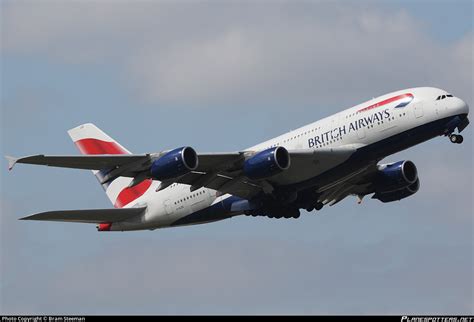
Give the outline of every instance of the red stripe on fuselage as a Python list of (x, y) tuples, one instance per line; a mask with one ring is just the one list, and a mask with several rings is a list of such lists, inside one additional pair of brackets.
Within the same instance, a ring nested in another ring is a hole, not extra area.
[(143, 181), (135, 186), (128, 188), (123, 189), (119, 194), (114, 205), (114, 207), (119, 208), (121, 208), (140, 197), (146, 192), (151, 185), (152, 181), (152, 179), (148, 179)]
[[(105, 154), (128, 154), (128, 152), (121, 148), (117, 143), (104, 141), (96, 139), (89, 138), (76, 141), (75, 143), (78, 148), (82, 154), (90, 155)], [(117, 208), (121, 208), (126, 205), (135, 200), (144, 194), (148, 189), (151, 185), (152, 181), (151, 179), (147, 179), (136, 185), (132, 187), (128, 187), (121, 190), (115, 202), (114, 206)]]
[(82, 154), (90, 155), (99, 154), (128, 154), (127, 152), (114, 142), (109, 142), (96, 139), (89, 138), (87, 139), (82, 139), (75, 142), (75, 144), (78, 148)]
[(409, 97), (413, 98), (413, 95), (410, 93), (406, 93), (408, 94), (403, 94), (389, 98), (371, 105), (362, 109), (361, 109), (356, 112), (362, 112), (367, 111), (374, 108), (380, 107), (395, 101), (399, 100), (403, 98)]

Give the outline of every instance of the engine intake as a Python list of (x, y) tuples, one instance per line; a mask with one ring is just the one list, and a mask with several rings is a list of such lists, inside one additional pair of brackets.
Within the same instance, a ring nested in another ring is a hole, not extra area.
[(376, 192), (381, 193), (385, 193), (402, 189), (406, 187), (411, 185), (417, 181), (418, 177), (417, 173), (417, 169), (414, 163), (410, 161), (401, 161), (390, 164), (384, 165), (383, 164), (379, 170), (378, 177), (376, 183)]
[(190, 147), (182, 147), (173, 150), (169, 152), (157, 159), (153, 161), (150, 170), (150, 174), (153, 179), (156, 179), (161, 181), (164, 180), (178, 177), (196, 169), (198, 165), (198, 157), (194, 149)]
[(245, 161), (243, 169), (245, 175), (251, 179), (261, 179), (270, 177), (288, 169), (290, 165), (290, 157), (288, 151), (283, 147), (273, 147), (259, 152), (250, 158)]

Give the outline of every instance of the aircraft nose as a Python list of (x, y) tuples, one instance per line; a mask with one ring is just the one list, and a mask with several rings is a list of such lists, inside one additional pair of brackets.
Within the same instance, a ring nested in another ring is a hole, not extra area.
[(454, 108), (456, 112), (456, 114), (468, 114), (469, 112), (469, 108), (468, 104), (461, 99), (456, 97), (454, 99), (453, 109)]

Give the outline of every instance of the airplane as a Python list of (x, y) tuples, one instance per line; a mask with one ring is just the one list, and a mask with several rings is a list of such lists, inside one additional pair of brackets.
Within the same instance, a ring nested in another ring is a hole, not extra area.
[(133, 154), (90, 122), (67, 131), (82, 156), (61, 155), (53, 156), (37, 155), (18, 158), (7, 156), (10, 171), (18, 163), (91, 170), (105, 191), (115, 208), (103, 209), (48, 211), (19, 219), (88, 223), (96, 224), (98, 231), (134, 231), (208, 223), (240, 215), (280, 218), (299, 218), (301, 209), (319, 211), (326, 205), (332, 206), (349, 196), (356, 196), (359, 204), (366, 195), (385, 203), (397, 201), (414, 195), (420, 187), (417, 169), (412, 161), (406, 160), (385, 164), (378, 164), (385, 157), (439, 136), (447, 136), (452, 143), (460, 144), (464, 140), (460, 134), (469, 124), (469, 107), (464, 101), (441, 89), (430, 87), (418, 87), (393, 92), (373, 99), (241, 151), (218, 153), (197, 153), (192, 147), (186, 146), (154, 153)]

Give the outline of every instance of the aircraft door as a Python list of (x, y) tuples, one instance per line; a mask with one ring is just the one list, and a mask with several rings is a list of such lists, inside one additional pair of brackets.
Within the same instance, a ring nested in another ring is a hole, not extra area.
[(415, 103), (413, 108), (414, 110), (414, 112), (415, 118), (419, 118), (423, 116), (423, 102), (420, 101), (420, 102)]
[(364, 139), (366, 135), (365, 132), (365, 127), (361, 126), (363, 127), (359, 128), (356, 132), (357, 132), (357, 135), (358, 139)]
[(172, 215), (174, 212), (174, 208), (172, 203), (170, 199), (165, 199), (163, 205), (164, 203), (164, 207), (167, 215)]
[(447, 106), (443, 100), (438, 100), (436, 101), (435, 102), (435, 106), (436, 114), (437, 116), (444, 115), (444, 111), (445, 113), (447, 109)]

